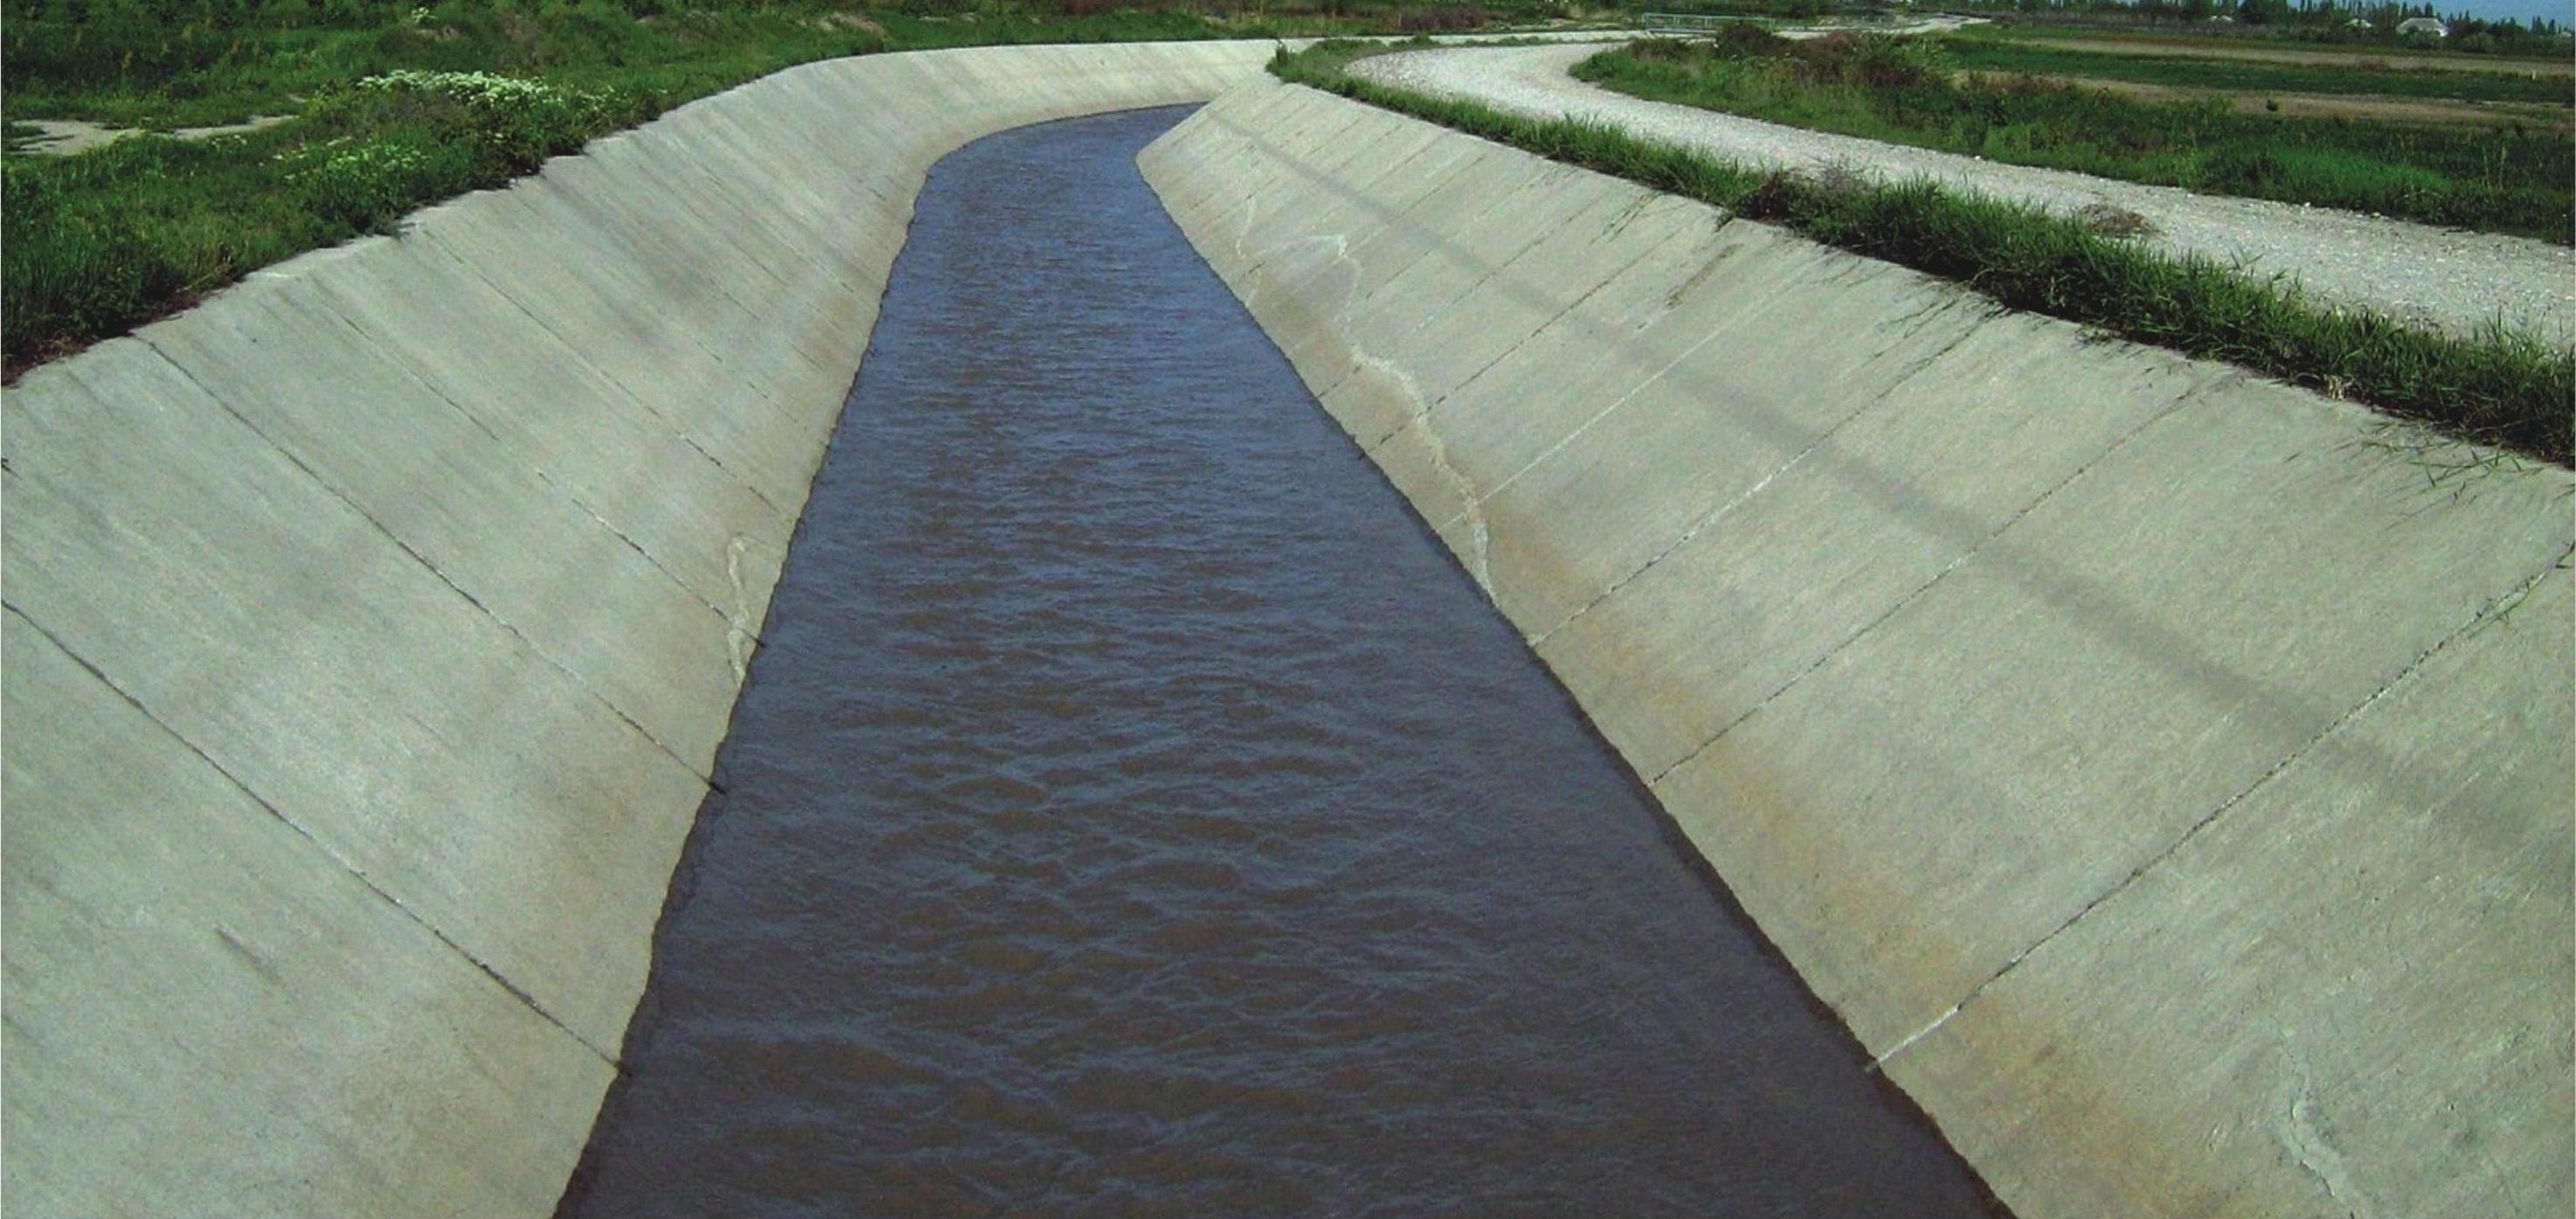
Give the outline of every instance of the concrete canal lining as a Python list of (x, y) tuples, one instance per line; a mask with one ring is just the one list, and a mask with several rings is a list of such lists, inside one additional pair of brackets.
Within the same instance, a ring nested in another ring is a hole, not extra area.
[(1007, 48), (883, 56), (802, 66), (684, 108), (514, 185), (421, 212), (399, 238), (369, 240), (284, 263), (182, 315), (32, 373), (6, 399), (6, 1178), (12, 1214), (544, 1215), (588, 1133), (646, 974), (649, 939), (813, 473), (856, 366), (927, 166), (971, 138), (1050, 118), (1203, 99), (1259, 71), (1270, 43)]
[(1812, 985), (2026, 1219), (2099, 1216), (2564, 1215), (2571, 1209), (2571, 824), (2576, 768), (2568, 474), (2417, 436), (2355, 407), (1995, 307), (1952, 285), (1817, 246), (1703, 207), (1315, 92), (1262, 81), (1228, 93), (1145, 151), (1148, 182), (1330, 410), (1496, 600)]

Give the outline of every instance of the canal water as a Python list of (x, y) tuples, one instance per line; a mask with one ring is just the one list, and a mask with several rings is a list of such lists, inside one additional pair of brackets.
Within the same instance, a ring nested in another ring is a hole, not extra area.
[(1983, 1188), (1780, 963), (1516, 636), (1326, 415), (1142, 184), (1132, 157), (1186, 111), (1162, 109), (1028, 127), (970, 144), (936, 167), (802, 527), (669, 910), (627, 1057), (562, 1216), (1951, 1216), (1989, 1213)]

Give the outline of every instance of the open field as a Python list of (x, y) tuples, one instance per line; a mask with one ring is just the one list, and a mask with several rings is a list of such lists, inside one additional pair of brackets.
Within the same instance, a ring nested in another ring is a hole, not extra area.
[[(1328, 43), (1274, 65), (1281, 76), (1777, 224), (1828, 244), (1963, 282), (2002, 304), (2098, 327), (2106, 333), (2228, 363), (2432, 424), (2444, 431), (2567, 464), (2576, 445), (2566, 404), (2576, 397), (2576, 349), (2494, 324), (2462, 334), (2316, 298), (2290, 283), (2120, 235), (2103, 217), (2057, 215), (2031, 203), (1998, 201), (1926, 179), (1886, 182), (1867, 174), (1774, 170), (1540, 109), (1519, 113), (1379, 82), (1348, 70), (1354, 60), (1385, 48)], [(1505, 54), (1475, 50), (1406, 56), (1409, 61)]]
[[(2563, 63), (2545, 64), (2552, 72), (2464, 71), (2441, 65), (2468, 63), (2487, 67), (2531, 62), (2470, 56), (2402, 57), (2284, 49), (2251, 55), (2175, 51), (2161, 54), (2106, 52), (2089, 43), (1955, 36), (1941, 40), (1941, 49), (1958, 68), (1971, 71), (2022, 73), (2250, 94), (2350, 94), (2569, 107), (2572, 86)], [(2272, 57), (2278, 55), (2329, 55), (2325, 62)]]
[(2159, 103), (2027, 77), (1958, 79), (1940, 44), (1861, 36), (1793, 42), (1753, 29), (1733, 29), (1712, 42), (1648, 41), (1599, 55), (1575, 68), (1576, 77), (1626, 94), (1824, 131), (2001, 161), (2191, 190), (2335, 208), (2568, 244), (2576, 202), (2576, 150), (2555, 126), (2466, 130), (2362, 119), (2349, 112), (2331, 123), (2275, 113), (2241, 113), (2217, 97)]
[(2019, 35), (2012, 40), (2028, 46), (2125, 56), (2158, 57), (2319, 66), (2375, 71), (2476, 73), (2565, 78), (2576, 76), (2576, 65), (2561, 59), (2392, 51), (2376, 48), (2337, 49), (2276, 45), (2249, 45), (2246, 39), (2179, 36), (2148, 37), (2124, 33), (2054, 29), (2044, 34)]
[[(2348, 93), (2243, 92), (2234, 90), (2189, 88), (2097, 78), (2038, 75), (2032, 79), (2098, 90), (2148, 103), (2197, 103), (2215, 101), (2242, 115), (2272, 115), (2288, 119), (2349, 120), (2420, 126), (2509, 129), (2519, 125), (2530, 129), (2555, 131), (2564, 136), (2576, 132), (2576, 110), (2561, 106), (2495, 104), (2434, 98)], [(1967, 73), (1966, 79), (1992, 88), (2013, 85), (2024, 73)]]

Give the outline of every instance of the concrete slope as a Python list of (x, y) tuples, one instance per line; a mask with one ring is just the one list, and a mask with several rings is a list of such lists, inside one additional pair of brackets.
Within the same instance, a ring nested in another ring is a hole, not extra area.
[(6, 945), (5, 1188), (13, 1216), (549, 1214), (614, 1070), (673, 865), (701, 800), (782, 556), (862, 350), (927, 166), (965, 140), (1037, 120), (1205, 98), (1259, 70), (1268, 43), (987, 49), (842, 60), (781, 72), (551, 163), (540, 176), (419, 213), (404, 232), (289, 261), (171, 320), (32, 373), (5, 400)]
[(2023, 1216), (2564, 1215), (2571, 1207), (2571, 822), (2576, 786), (2570, 475), (2428, 438), (2355, 407), (1996, 307), (1964, 290), (1648, 191), (1317, 93), (1261, 81), (1225, 95), (1145, 152), (1148, 180), (1336, 416), (1488, 590), (1808, 980)]

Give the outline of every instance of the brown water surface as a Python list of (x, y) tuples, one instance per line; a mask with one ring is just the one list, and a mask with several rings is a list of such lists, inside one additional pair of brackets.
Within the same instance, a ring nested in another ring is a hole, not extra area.
[(973, 143), (936, 167), (798, 539), (669, 911), (627, 1061), (561, 1214), (576, 1216), (1947, 1216), (1985, 1213), (1981, 1187), (1768, 950), (1512, 631), (1329, 419), (1143, 186), (1132, 155), (1182, 114), (1166, 109), (1031, 127)]

